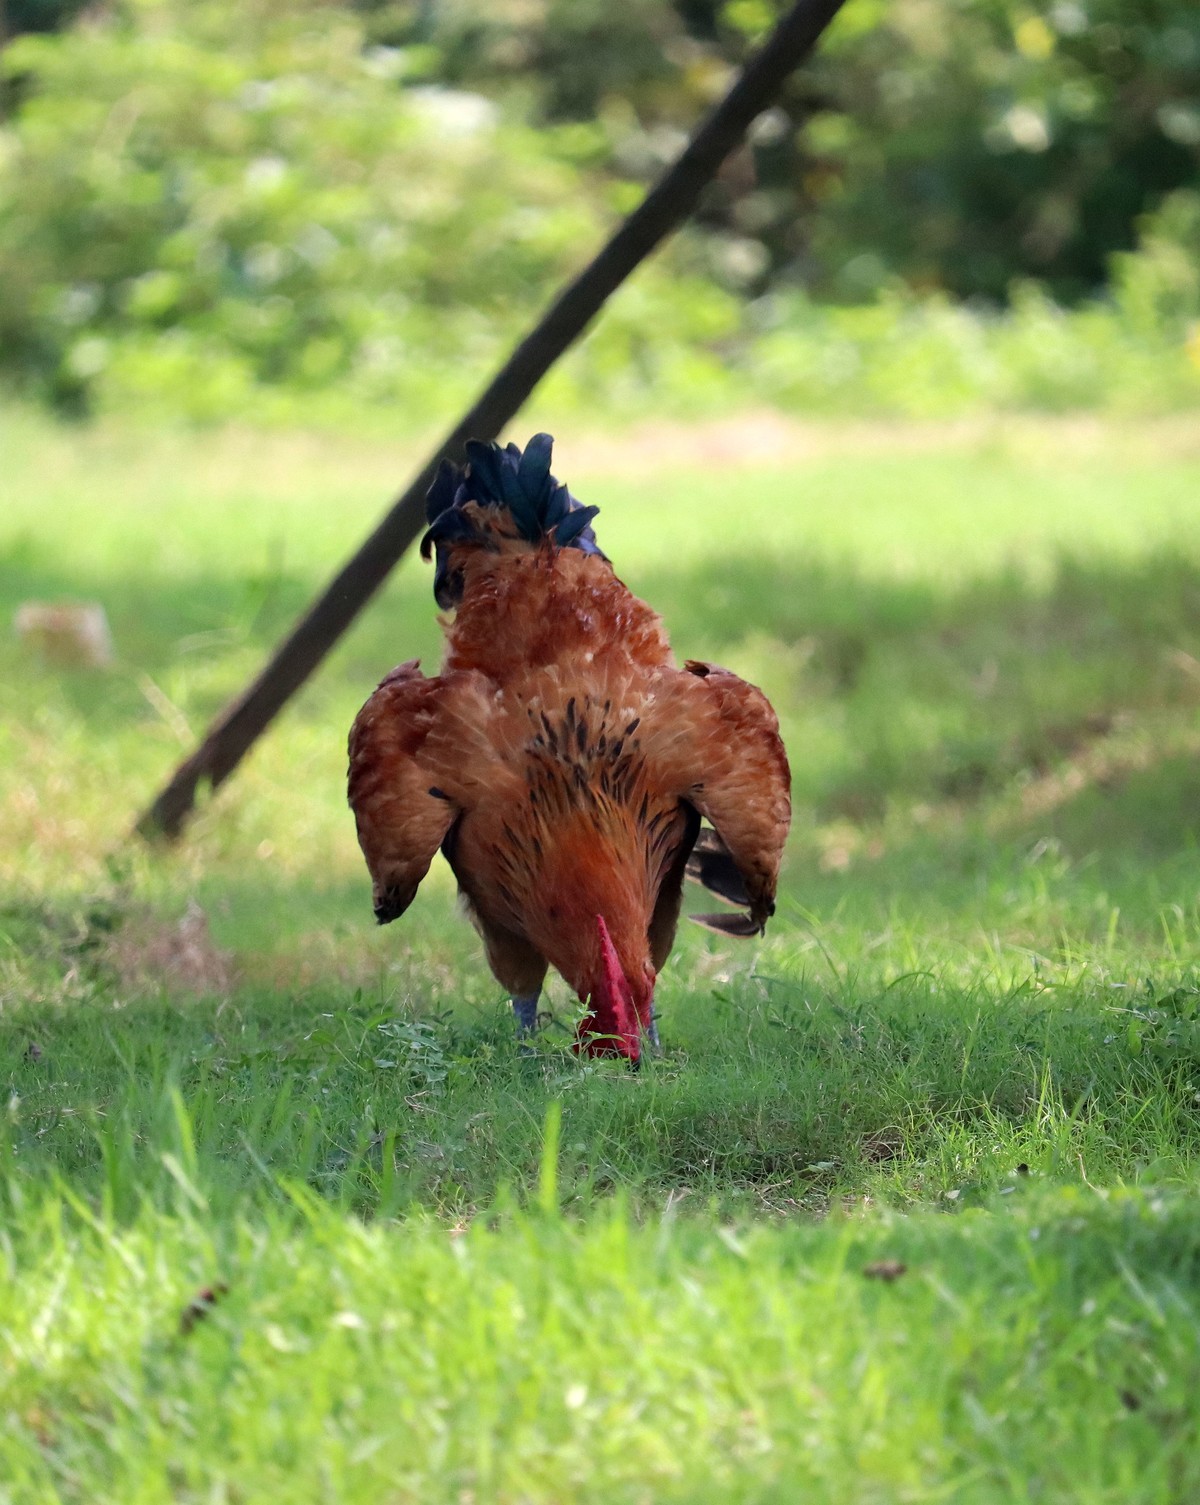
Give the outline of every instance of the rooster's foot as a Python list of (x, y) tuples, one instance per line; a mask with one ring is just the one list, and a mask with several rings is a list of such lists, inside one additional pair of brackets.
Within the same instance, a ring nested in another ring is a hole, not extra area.
[(523, 1040), (534, 1033), (537, 1027), (537, 1022), (539, 995), (529, 996), (513, 996), (512, 1002), (518, 1038)]

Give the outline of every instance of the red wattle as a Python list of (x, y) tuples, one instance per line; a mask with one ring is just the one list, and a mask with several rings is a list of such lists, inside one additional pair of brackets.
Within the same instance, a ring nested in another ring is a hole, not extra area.
[(635, 1062), (640, 1054), (639, 1026), (630, 991), (603, 915), (597, 915), (603, 973), (604, 1004), (608, 1004), (608, 1009), (595, 1007), (599, 1000), (593, 997), (593, 1006), (602, 1019), (611, 1009), (613, 1031), (619, 1038), (619, 1050)]

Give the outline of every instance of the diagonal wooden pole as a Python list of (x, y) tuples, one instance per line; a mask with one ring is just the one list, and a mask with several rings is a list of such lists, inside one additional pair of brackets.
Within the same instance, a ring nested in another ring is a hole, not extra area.
[(431, 455), (356, 553), (349, 559), (276, 650), (257, 678), (217, 716), (199, 747), (178, 767), (136, 826), (144, 836), (177, 836), (194, 805), (198, 786), (205, 779), (214, 789), (228, 778), (253, 743), (315, 669), (381, 584), (424, 526), (424, 497), (443, 456), (459, 456), (467, 438), (493, 439), (511, 419), (556, 360), (582, 334), (608, 298), (659, 243), (689, 217), (703, 190), (754, 120), (775, 99), (789, 74), (807, 57), (844, 0), (797, 0), (779, 21), (766, 43), (750, 60), (726, 96), (700, 125), (684, 151), (589, 265), (559, 295), (530, 334), (516, 348), (479, 398)]

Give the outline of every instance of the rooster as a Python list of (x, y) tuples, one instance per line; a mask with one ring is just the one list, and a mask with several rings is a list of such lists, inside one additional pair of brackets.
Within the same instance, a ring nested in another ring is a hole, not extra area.
[(789, 769), (775, 714), (762, 692), (723, 668), (694, 660), (676, 668), (661, 619), (618, 580), (590, 525), (599, 508), (582, 506), (550, 473), (552, 438), (541, 433), (526, 448), (469, 441), (465, 469), (444, 460), (429, 493), (422, 556), (435, 555), (434, 595), (444, 612), (445, 652), (440, 675), (426, 678), (414, 659), (388, 674), (355, 719), (349, 740), (349, 800), (373, 886), (374, 914), (382, 925), (405, 913), (439, 848), (448, 861), (495, 976), (511, 997), (519, 1034), (534, 1030), (547, 966), (554, 966), (586, 1005), (575, 1047), (587, 1055), (618, 1054), (639, 1065), (643, 1033), (658, 1047), (652, 1000), (657, 976), (673, 945), (685, 875), (700, 881), (734, 910), (694, 918), (729, 937), (759, 935), (772, 914), (782, 851), (790, 820)]

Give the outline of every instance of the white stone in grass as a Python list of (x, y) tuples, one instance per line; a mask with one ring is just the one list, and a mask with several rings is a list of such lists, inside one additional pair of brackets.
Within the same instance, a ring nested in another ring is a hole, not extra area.
[(14, 629), (18, 638), (53, 662), (77, 667), (104, 668), (111, 666), (115, 657), (112, 637), (104, 607), (98, 603), (55, 603), (28, 601), (18, 607), (14, 617)]

